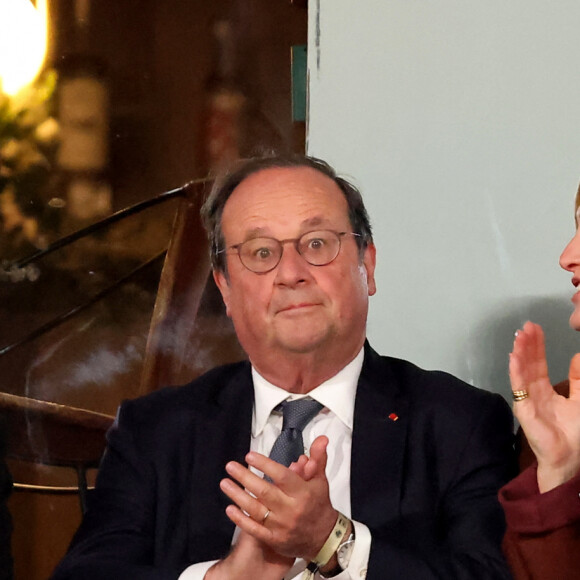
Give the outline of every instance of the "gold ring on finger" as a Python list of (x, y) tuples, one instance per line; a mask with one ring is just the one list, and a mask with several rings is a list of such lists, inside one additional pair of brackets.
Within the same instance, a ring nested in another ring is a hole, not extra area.
[(513, 399), (516, 403), (517, 402), (521, 401), (529, 397), (529, 393), (525, 390), (516, 390), (512, 392)]

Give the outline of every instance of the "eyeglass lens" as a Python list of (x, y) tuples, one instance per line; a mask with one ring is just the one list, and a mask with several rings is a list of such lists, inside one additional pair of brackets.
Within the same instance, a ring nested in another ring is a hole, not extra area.
[(257, 273), (264, 273), (276, 267), (281, 258), (283, 250), (283, 243), (294, 242), (297, 250), (304, 259), (312, 265), (326, 265), (335, 259), (340, 249), (340, 236), (335, 232), (327, 230), (307, 232), (298, 239), (280, 241), (273, 238), (256, 238), (248, 240), (238, 246), (239, 256), (244, 266)]

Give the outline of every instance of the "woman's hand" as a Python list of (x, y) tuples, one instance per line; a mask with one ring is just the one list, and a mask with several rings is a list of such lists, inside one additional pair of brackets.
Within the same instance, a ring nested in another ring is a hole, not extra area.
[(529, 395), (525, 399), (514, 402), (514, 413), (521, 425), (538, 461), (538, 469), (537, 476), (539, 489), (542, 493), (554, 488), (575, 476), (580, 470), (580, 354), (576, 354), (571, 361), (569, 376), (570, 388), (570, 395), (568, 399), (556, 393), (549, 380), (545, 352), (544, 335), (540, 325), (527, 322), (522, 329), (516, 333), (513, 350), (510, 356), (509, 371), (512, 391), (526, 391)]

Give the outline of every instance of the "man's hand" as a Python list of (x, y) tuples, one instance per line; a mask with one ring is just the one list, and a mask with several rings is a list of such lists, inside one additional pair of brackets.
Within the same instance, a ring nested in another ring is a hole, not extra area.
[(521, 331), (517, 332), (510, 358), (509, 369), (512, 391), (526, 390), (529, 398), (514, 403), (514, 413), (521, 425), (538, 461), (538, 484), (540, 492), (546, 492), (572, 478), (580, 469), (580, 354), (576, 354), (571, 361), (569, 376), (570, 394), (568, 399), (556, 393), (549, 380), (545, 352), (544, 335), (540, 325), (527, 322)]
[(326, 448), (328, 444), (328, 441), (326, 437), (322, 436), (317, 438), (313, 443), (310, 450), (310, 458), (305, 455), (301, 455), (297, 461), (292, 463), (289, 467), (290, 470), (301, 476), (304, 481), (310, 481), (322, 468), (322, 474), (325, 475), (325, 469), (327, 461)]
[(226, 465), (226, 470), (231, 477), (242, 485), (243, 489), (230, 479), (223, 479), (220, 485), (221, 489), (236, 505), (228, 506), (226, 513), (234, 523), (257, 540), (265, 544), (277, 553), (289, 557), (300, 557), (310, 561), (315, 557), (333, 529), (338, 513), (330, 504), (329, 487), (325, 472), (327, 458), (326, 449), (329, 440), (322, 435), (314, 441), (311, 447), (309, 459), (301, 458), (289, 468), (285, 467), (258, 453), (250, 452), (246, 457), (248, 464), (272, 478), (272, 484), (259, 477), (239, 463), (231, 462)]
[(231, 553), (224, 559), (212, 566), (205, 575), (204, 580), (281, 580), (294, 563), (294, 558), (282, 556), (273, 551), (270, 547), (260, 542), (246, 532), (242, 531)]

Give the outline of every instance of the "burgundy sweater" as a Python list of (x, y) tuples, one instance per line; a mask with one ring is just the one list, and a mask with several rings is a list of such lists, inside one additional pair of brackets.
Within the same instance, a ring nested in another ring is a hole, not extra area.
[[(580, 472), (576, 477), (548, 492), (541, 494), (538, 489), (536, 473), (538, 465), (534, 463), (522, 471), (519, 476), (502, 488), (498, 494), (506, 516), (507, 528), (503, 543), (504, 552), (511, 568), (515, 580), (580, 580)], [(525, 440), (522, 445), (520, 466), (525, 465), (531, 456)], [(567, 384), (560, 384), (555, 387), (558, 392), (567, 396)]]

